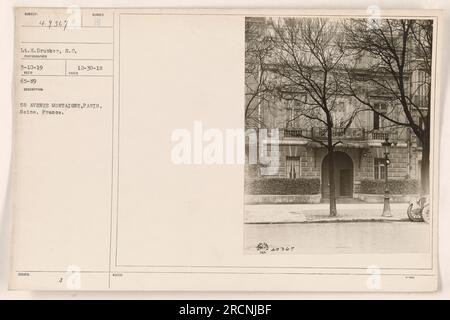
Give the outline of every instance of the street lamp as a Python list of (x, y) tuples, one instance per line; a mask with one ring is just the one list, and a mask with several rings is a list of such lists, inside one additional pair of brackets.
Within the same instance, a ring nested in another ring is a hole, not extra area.
[(392, 144), (389, 140), (389, 136), (386, 136), (385, 141), (381, 144), (384, 148), (385, 171), (385, 185), (384, 204), (382, 216), (385, 217), (392, 217), (390, 206), (389, 188), (388, 185), (388, 166), (390, 165), (390, 161), (389, 156), (390, 147)]

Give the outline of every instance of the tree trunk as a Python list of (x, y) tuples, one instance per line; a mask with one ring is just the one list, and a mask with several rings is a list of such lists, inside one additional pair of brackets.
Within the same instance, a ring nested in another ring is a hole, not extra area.
[[(422, 132), (421, 140), (422, 144), (422, 152), (421, 169), (420, 167), (421, 173), (420, 194), (425, 195), (429, 194), (429, 190), (430, 180), (429, 176), (430, 158), (430, 119), (431, 115), (430, 114), (430, 108), (428, 108), (428, 112), (424, 120), (424, 128)], [(428, 104), (430, 101), (431, 91), (429, 89), (428, 94)]]
[[(333, 217), (337, 215), (336, 200), (335, 187), (334, 170), (335, 172), (334, 157), (334, 150), (332, 138), (333, 133), (332, 128), (332, 126), (328, 126), (327, 131), (327, 147), (328, 151), (329, 181), (329, 190), (330, 212), (330, 217), (331, 215)], [(332, 121), (331, 119), (328, 121)]]
[(334, 173), (335, 169), (334, 162), (334, 151), (332, 150), (328, 151), (329, 179), (329, 191), (330, 211), (330, 216), (336, 216), (337, 214), (336, 202), (335, 185)]
[(423, 196), (429, 194), (429, 185), (430, 181), (429, 177), (430, 157), (430, 145), (429, 134), (427, 138), (426, 136), (422, 143), (422, 152), (421, 169), (420, 167), (421, 173), (421, 179), (420, 192)]
[[(428, 195), (430, 191), (429, 189), (430, 183), (429, 171), (430, 165), (430, 125), (431, 117), (430, 110), (431, 94), (431, 90), (429, 89), (427, 94), (428, 100), (428, 111), (426, 115), (425, 120), (423, 134), (421, 141), (422, 143), (422, 152), (421, 169), (420, 167), (421, 173), (421, 180), (420, 191), (421, 195)], [(431, 72), (428, 74), (431, 75)]]

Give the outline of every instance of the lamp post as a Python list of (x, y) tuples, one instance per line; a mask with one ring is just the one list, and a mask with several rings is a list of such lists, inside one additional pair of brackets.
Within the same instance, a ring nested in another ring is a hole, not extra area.
[(390, 137), (386, 136), (385, 141), (381, 144), (384, 148), (385, 171), (385, 185), (384, 204), (382, 216), (385, 217), (392, 217), (390, 206), (389, 188), (388, 185), (388, 166), (390, 165), (390, 161), (389, 157), (391, 142), (389, 142), (389, 138)]

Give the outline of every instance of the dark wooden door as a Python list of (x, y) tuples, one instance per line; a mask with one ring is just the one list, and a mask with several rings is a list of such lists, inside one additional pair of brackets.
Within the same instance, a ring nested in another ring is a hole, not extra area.
[[(351, 159), (348, 155), (343, 152), (336, 151), (335, 154), (334, 161), (335, 167), (334, 174), (335, 188), (336, 196), (351, 197), (353, 196), (353, 163)], [(326, 156), (322, 162), (321, 178), (322, 192), (322, 198), (329, 198), (329, 169), (328, 156)]]
[(340, 196), (353, 196), (353, 189), (352, 191), (353, 182), (352, 169), (341, 169), (340, 172), (340, 180), (339, 178), (340, 184)]

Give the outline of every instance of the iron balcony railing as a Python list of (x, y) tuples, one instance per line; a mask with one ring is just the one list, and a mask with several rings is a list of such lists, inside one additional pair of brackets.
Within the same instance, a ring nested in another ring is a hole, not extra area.
[[(397, 132), (393, 131), (373, 130), (369, 131), (362, 128), (333, 128), (332, 130), (333, 140), (341, 139), (342, 140), (364, 141), (371, 140), (384, 140), (388, 137), (390, 141), (398, 140), (398, 136)], [(280, 130), (280, 138), (296, 138), (305, 139), (312, 138), (316, 140), (327, 140), (327, 129), (325, 128), (314, 127), (308, 129), (292, 128)]]

